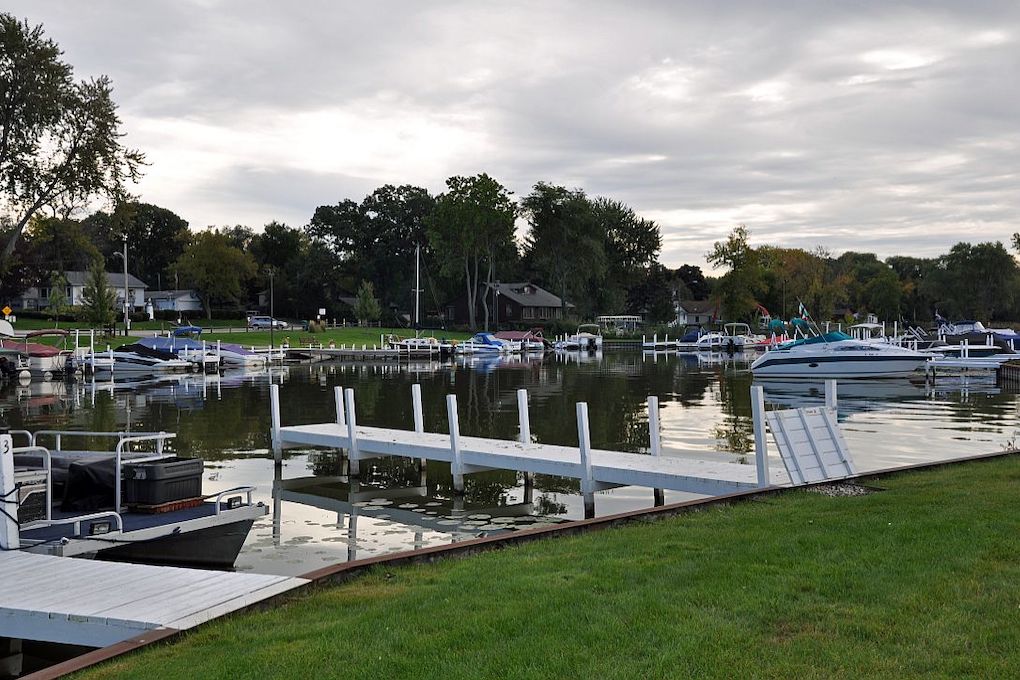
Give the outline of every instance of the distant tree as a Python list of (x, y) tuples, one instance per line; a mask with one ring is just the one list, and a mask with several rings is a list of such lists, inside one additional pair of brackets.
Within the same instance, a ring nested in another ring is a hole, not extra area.
[(879, 318), (887, 320), (899, 320), (902, 297), (902, 288), (896, 274), (891, 268), (887, 268), (867, 281), (863, 290), (864, 301), (867, 309), (876, 314)]
[(569, 190), (564, 187), (538, 182), (531, 193), (522, 200), (522, 209), (528, 220), (530, 228), (525, 240), (525, 254), (546, 284), (553, 288), (561, 298), (562, 314), (566, 316), (568, 298), (574, 297), (576, 305), (584, 312), (592, 312), (592, 307), (576, 297), (585, 289), (584, 283), (593, 279), (601, 281), (607, 270), (604, 236), (597, 221), (593, 206), (582, 190)]
[(931, 320), (934, 309), (934, 303), (926, 294), (927, 287), (926, 281), (933, 273), (937, 265), (936, 258), (919, 258), (907, 256), (894, 256), (886, 259), (887, 263), (897, 275), (901, 288), (901, 296), (902, 310), (907, 318), (914, 322), (921, 320)]
[(678, 268), (675, 272), (691, 295), (694, 300), (704, 300), (708, 299), (710, 291), (710, 287), (700, 267), (698, 266), (685, 264)]
[(936, 266), (926, 279), (923, 289), (943, 314), (988, 319), (1002, 318), (1009, 313), (1017, 296), (1019, 272), (1016, 261), (999, 241), (974, 244), (962, 242), (957, 244), (947, 253), (939, 258)]
[(51, 273), (49, 281), (50, 289), (47, 304), (47, 315), (57, 324), (61, 315), (67, 311), (68, 301), (66, 292), (67, 280), (62, 271), (55, 271)]
[(104, 327), (112, 324), (116, 302), (116, 297), (109, 285), (102, 258), (96, 258), (91, 265), (83, 291), (83, 302), (81, 312), (84, 319), (94, 327)]
[[(475, 329), (478, 295), (482, 281), (492, 282), (496, 258), (501, 254), (517, 251), (514, 244), (514, 221), (517, 211), (510, 193), (497, 181), (485, 174), (470, 177), (455, 176), (447, 180), (447, 191), (438, 198), (435, 210), (427, 221), (430, 245), (447, 273), (458, 276), (462, 273), (467, 295), (469, 325)], [(482, 295), (482, 301), (486, 311), (486, 324), (488, 320), (487, 295)]]
[(32, 217), (44, 207), (64, 216), (98, 195), (118, 200), (126, 195), (125, 185), (139, 177), (144, 158), (140, 152), (123, 147), (120, 142), (122, 135), (109, 79), (104, 77), (75, 83), (71, 66), (60, 59), (61, 51), (54, 41), (44, 36), (41, 25), (32, 26), (8, 13), (0, 13), (0, 196), (13, 212), (13, 227), (0, 259), (8, 259)]
[(740, 225), (731, 232), (726, 241), (715, 243), (713, 249), (705, 256), (708, 262), (717, 267), (725, 267), (729, 270), (719, 278), (714, 294), (721, 304), (725, 318), (735, 320), (748, 318), (755, 308), (758, 295), (764, 290), (764, 269), (758, 253), (748, 244), (749, 233), (744, 225)]
[[(600, 197), (592, 201), (593, 218), (603, 239), (602, 249), (605, 256), (606, 268), (602, 279), (589, 281), (588, 297), (593, 301), (593, 309), (605, 314), (621, 312), (627, 306), (633, 288), (647, 281), (652, 274), (662, 243), (660, 229), (655, 222), (638, 217), (630, 207), (616, 200)], [(627, 311), (636, 311), (632, 307)]]
[(381, 315), (381, 308), (378, 300), (375, 296), (373, 286), (370, 281), (362, 281), (357, 293), (356, 303), (354, 310), (356, 316), (360, 323), (369, 323), (378, 321)]
[(100, 254), (77, 220), (38, 216), (30, 222), (26, 235), (31, 260), (43, 271), (50, 270), (61, 272), (72, 270), (80, 271), (88, 268), (92, 261)]
[(195, 233), (193, 240), (173, 266), (180, 279), (195, 289), (203, 304), (207, 318), (211, 319), (211, 310), (213, 302), (223, 304), (240, 302), (245, 283), (256, 275), (256, 264), (252, 256), (231, 245), (226, 235), (214, 229)]

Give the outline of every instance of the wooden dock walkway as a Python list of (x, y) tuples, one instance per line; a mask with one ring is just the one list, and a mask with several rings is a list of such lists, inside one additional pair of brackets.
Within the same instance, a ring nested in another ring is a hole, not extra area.
[(640, 486), (655, 489), (658, 498), (664, 489), (703, 495), (718, 495), (788, 483), (789, 477), (780, 469), (770, 473), (764, 447), (764, 420), (757, 416), (762, 455), (755, 455), (755, 465), (743, 465), (722, 460), (670, 457), (661, 456), (657, 397), (649, 397), (649, 455), (591, 449), (586, 402), (577, 404), (578, 447), (541, 444), (531, 441), (526, 390), (518, 390), (520, 438), (515, 441), (460, 436), (455, 394), (447, 396), (449, 434), (424, 432), (419, 385), (411, 387), (415, 430), (397, 430), (357, 425), (354, 390), (335, 388), (336, 422), (283, 427), (281, 423), (278, 386), (270, 386), (272, 441), (277, 464), (282, 463), (282, 449), (297, 446), (315, 446), (348, 451), (350, 475), (358, 476), (361, 459), (382, 456), (400, 456), (413, 459), (442, 461), (451, 464), (454, 490), (463, 494), (465, 474), (488, 470), (514, 470), (528, 475), (545, 474), (580, 480), (586, 515), (594, 514), (594, 491), (621, 486)]
[(183, 630), (306, 584), (307, 580), (293, 577), (108, 562), (34, 554), (18, 551), (0, 552), (0, 571), (5, 585), (0, 591), (0, 637), (6, 637), (98, 647), (110, 645), (154, 629)]

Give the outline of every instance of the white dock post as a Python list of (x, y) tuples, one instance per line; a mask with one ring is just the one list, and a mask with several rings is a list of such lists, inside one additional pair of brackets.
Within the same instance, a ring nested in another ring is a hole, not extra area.
[(446, 397), (448, 413), (448, 419), (450, 434), (450, 442), (452, 458), (451, 461), (451, 470), (453, 481), (454, 492), (459, 495), (463, 495), (465, 490), (464, 484), (463, 465), (461, 458), (461, 453), (459, 443), (459, 418), (457, 410), (457, 404), (456, 395), (451, 394)]
[[(661, 440), (659, 414), (659, 404), (657, 396), (649, 396), (647, 400), (648, 407), (650, 452), (652, 456), (657, 458), (661, 456)], [(664, 505), (664, 490), (656, 487), (653, 491), (653, 505), (657, 507)]]
[(835, 412), (838, 406), (837, 385), (837, 381), (833, 379), (825, 380), (825, 386), (824, 390), (825, 394), (825, 404), (827, 408), (831, 409)]
[(18, 505), (18, 495), (14, 477), (13, 442), (12, 436), (5, 431), (0, 436), (0, 502), (5, 511), (0, 517), (0, 548), (7, 550), (15, 550), (20, 549), (20, 542), (19, 529), (17, 521)]
[(337, 425), (346, 428), (346, 419), (343, 398), (343, 386), (334, 386), (334, 396), (336, 420)]
[(281, 422), (279, 398), (279, 386), (271, 383), (269, 387), (270, 391), (271, 441), (275, 464), (278, 467), (282, 465), (282, 445), (280, 441), (280, 434)]
[(357, 440), (356, 425), (356, 417), (354, 391), (352, 388), (347, 388), (344, 392), (345, 406), (349, 444), (349, 476), (356, 477), (360, 475), (360, 454)]
[(751, 386), (751, 400), (758, 486), (767, 487), (771, 485), (769, 470), (766, 431), (764, 395), (763, 386)]
[[(422, 404), (421, 385), (417, 383), (412, 385), (412, 405), (414, 424), (414, 429), (416, 433), (424, 433), (423, 409)], [(418, 458), (419, 472), (423, 474), (427, 467), (427, 458)]]
[(594, 488), (594, 481), (591, 463), (590, 450), (590, 437), (588, 411), (588, 406), (586, 402), (577, 402), (576, 411), (580, 453), (582, 469), (580, 482), (584, 505), (584, 514), (586, 519), (595, 517)]
[[(526, 389), (517, 389), (517, 400), (519, 415), (519, 441), (524, 445), (531, 444), (530, 417), (528, 403), (528, 394)], [(526, 471), (524, 474), (524, 503), (532, 503), (534, 482), (535, 476), (534, 472)]]

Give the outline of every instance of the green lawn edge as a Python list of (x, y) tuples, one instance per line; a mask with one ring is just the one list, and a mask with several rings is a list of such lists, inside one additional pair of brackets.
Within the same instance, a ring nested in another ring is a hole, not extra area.
[(860, 677), (1011, 677), (1020, 669), (1020, 525), (1016, 511), (1020, 494), (1020, 457), (1013, 456), (895, 474), (870, 482), (886, 490), (859, 497), (829, 497), (801, 489), (572, 537), (559, 537), (431, 564), (378, 569), (340, 586), (316, 588), (273, 609), (243, 613), (213, 622), (171, 643), (162, 643), (85, 671), (82, 678), (253, 678), (260, 677), (357, 678), (748, 677), (801, 678)]

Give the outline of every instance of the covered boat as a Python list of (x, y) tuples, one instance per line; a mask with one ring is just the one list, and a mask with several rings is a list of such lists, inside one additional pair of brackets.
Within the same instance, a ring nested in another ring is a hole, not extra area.
[(480, 332), (475, 334), (470, 340), (457, 343), (454, 347), (455, 354), (500, 354), (510, 352), (510, 347), (507, 343), (497, 338), (491, 333)]

